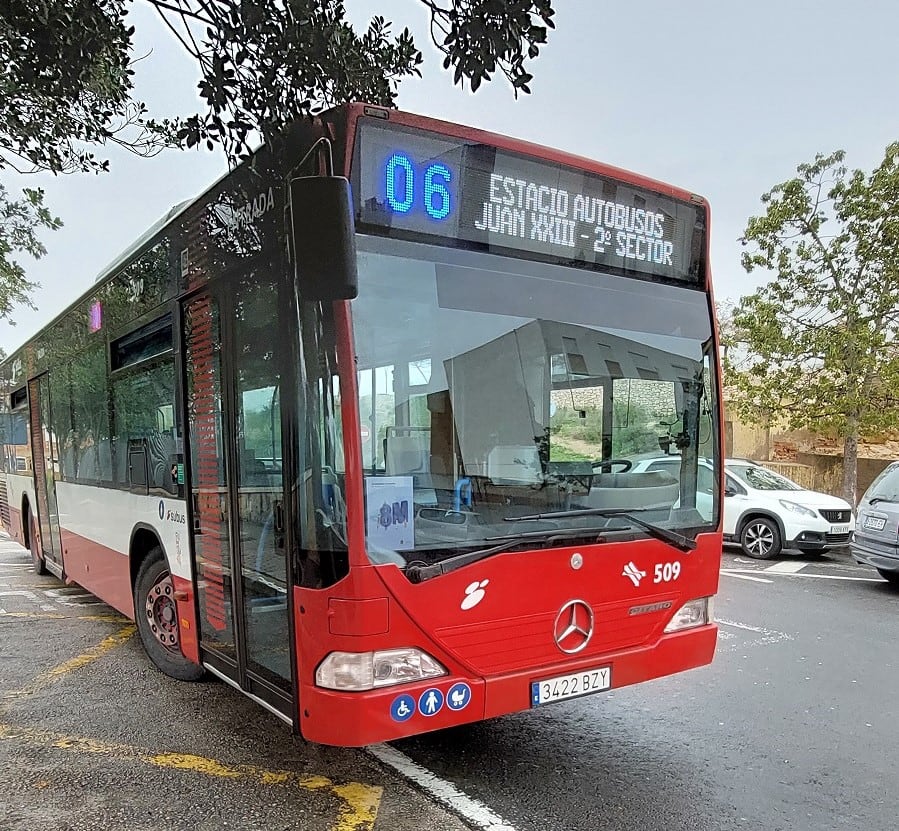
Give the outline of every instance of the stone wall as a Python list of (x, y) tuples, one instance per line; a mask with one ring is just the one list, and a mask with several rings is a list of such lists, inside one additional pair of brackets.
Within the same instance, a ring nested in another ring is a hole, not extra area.
[[(615, 382), (615, 394), (618, 402), (627, 401), (655, 416), (668, 416), (674, 412), (674, 399), (671, 384), (651, 380), (629, 379)], [(558, 408), (581, 409), (598, 409), (602, 407), (603, 395), (602, 386), (551, 391), (551, 400)]]

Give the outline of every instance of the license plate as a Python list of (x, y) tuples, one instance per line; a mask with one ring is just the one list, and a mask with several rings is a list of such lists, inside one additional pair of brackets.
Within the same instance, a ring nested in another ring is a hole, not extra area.
[(534, 707), (549, 703), (581, 696), (610, 689), (611, 685), (611, 666), (600, 667), (600, 668), (584, 670), (579, 672), (531, 682), (531, 706)]
[(830, 534), (848, 534), (850, 529), (848, 524), (844, 525), (832, 525), (830, 528)]
[(879, 531), (884, 529), (886, 521), (886, 518), (881, 517), (867, 516), (864, 521), (864, 528)]

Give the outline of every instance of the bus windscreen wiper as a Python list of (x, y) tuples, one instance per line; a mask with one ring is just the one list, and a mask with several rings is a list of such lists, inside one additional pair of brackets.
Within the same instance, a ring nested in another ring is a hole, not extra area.
[(418, 583), (456, 570), (470, 564), (526, 543), (536, 538), (548, 542), (557, 538), (562, 539), (592, 537), (599, 541), (600, 535), (609, 529), (603, 528), (558, 529), (527, 532), (508, 537), (489, 537), (485, 540), (501, 540), (495, 545), (451, 557), (438, 563), (427, 565), (413, 564), (408, 566), (405, 571), (407, 578), (413, 583)]
[[(647, 531), (651, 537), (671, 545), (681, 551), (688, 552), (696, 548), (695, 541), (679, 533), (648, 522), (636, 516), (633, 512), (615, 509), (591, 508), (585, 509), (552, 512), (513, 517), (504, 517), (505, 521), (509, 522), (596, 516), (612, 518), (616, 517), (621, 518)], [(606, 531), (618, 530), (610, 528)]]

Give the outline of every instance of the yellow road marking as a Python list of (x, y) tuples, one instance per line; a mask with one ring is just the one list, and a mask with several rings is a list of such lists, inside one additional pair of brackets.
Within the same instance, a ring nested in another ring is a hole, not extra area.
[(332, 786), (333, 792), (347, 802), (349, 810), (341, 812), (338, 822), (332, 831), (362, 831), (362, 829), (371, 829), (376, 821), (382, 793), (382, 788), (353, 782), (337, 786)]
[(190, 754), (168, 753), (155, 753), (132, 746), (54, 733), (50, 731), (21, 727), (0, 723), (0, 739), (17, 740), (36, 746), (100, 754), (142, 761), (159, 767), (207, 776), (236, 780), (247, 779), (271, 786), (291, 786), (307, 791), (327, 791), (342, 801), (337, 819), (330, 831), (372, 831), (378, 812), (383, 791), (381, 787), (355, 782), (337, 784), (325, 777), (303, 775), (283, 770), (272, 771), (248, 765), (229, 766), (213, 759)]
[(46, 673), (38, 677), (32, 682), (32, 686), (36, 685), (40, 688), (66, 674), (82, 667), (98, 659), (114, 648), (130, 639), (137, 629), (132, 623), (123, 627), (117, 632), (105, 638), (96, 646), (50, 670)]
[(5, 612), (0, 612), (0, 619), (7, 618), (44, 619), (51, 620), (81, 620), (120, 623), (127, 623), (129, 619), (117, 614), (100, 614), (78, 615), (68, 615), (60, 613)]
[(53, 683), (63, 676), (96, 660), (104, 655), (115, 647), (127, 641), (135, 633), (135, 627), (132, 623), (106, 638), (94, 647), (36, 677), (22, 689), (3, 692), (2, 698), (6, 700), (6, 704), (0, 703), (0, 714), (9, 706), (12, 701), (20, 697), (32, 695)]

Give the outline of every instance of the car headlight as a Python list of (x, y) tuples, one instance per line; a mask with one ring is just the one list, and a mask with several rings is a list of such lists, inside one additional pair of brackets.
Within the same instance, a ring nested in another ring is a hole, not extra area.
[(780, 504), (787, 510), (800, 515), (812, 518), (818, 518), (818, 514), (813, 510), (799, 504), (785, 500), (779, 500)]
[(344, 691), (361, 691), (446, 675), (447, 671), (436, 659), (419, 649), (411, 647), (359, 653), (349, 652), (332, 652), (322, 662), (316, 671), (316, 684), (321, 687)]
[(713, 597), (704, 597), (687, 602), (676, 612), (664, 629), (664, 634), (705, 625), (711, 622), (713, 618)]

